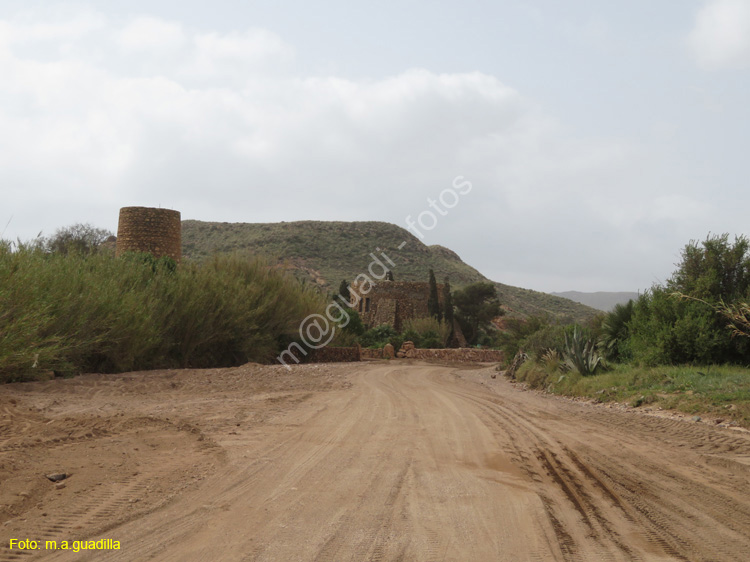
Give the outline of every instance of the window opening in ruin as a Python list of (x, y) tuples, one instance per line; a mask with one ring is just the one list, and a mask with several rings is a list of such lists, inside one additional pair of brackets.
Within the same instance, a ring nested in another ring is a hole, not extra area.
[(365, 312), (369, 312), (370, 310), (370, 298), (366, 298), (365, 301)]

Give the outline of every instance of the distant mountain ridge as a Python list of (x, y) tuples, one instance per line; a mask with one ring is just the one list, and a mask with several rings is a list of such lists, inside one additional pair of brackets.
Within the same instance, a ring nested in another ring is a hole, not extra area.
[(567, 292), (551, 293), (550, 294), (575, 301), (595, 309), (607, 312), (611, 311), (617, 304), (624, 304), (633, 299), (637, 299), (639, 294), (636, 292), (590, 292), (568, 291)]
[[(454, 251), (439, 245), (427, 246), (405, 229), (389, 223), (372, 221), (349, 222), (333, 221), (305, 221), (274, 223), (225, 223), (184, 220), (182, 224), (182, 245), (184, 259), (202, 259), (214, 253), (242, 251), (266, 256), (285, 265), (301, 278), (311, 281), (323, 289), (333, 292), (342, 280), (352, 281), (359, 273), (365, 273), (375, 257), (385, 262), (384, 254), (396, 264), (392, 269), (395, 279), (406, 281), (427, 281), (429, 269), (433, 269), (440, 283), (447, 276), (455, 289), (474, 282), (489, 280), (477, 270), (463, 262)], [(578, 321), (595, 316), (596, 310), (568, 299), (495, 282), (501, 302), (511, 314), (523, 316), (546, 314), (555, 317)]]

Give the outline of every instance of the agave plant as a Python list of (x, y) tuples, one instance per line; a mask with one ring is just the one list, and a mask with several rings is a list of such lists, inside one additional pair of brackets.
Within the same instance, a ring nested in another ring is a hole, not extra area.
[(562, 355), (555, 349), (549, 348), (542, 356), (540, 361), (549, 372), (563, 371), (564, 372), (568, 370), (568, 365), (564, 361)]
[(565, 333), (565, 363), (572, 369), (584, 376), (592, 375), (601, 367), (604, 365), (602, 357), (596, 351), (596, 346), (593, 340), (585, 338), (577, 324), (574, 328), (571, 338)]

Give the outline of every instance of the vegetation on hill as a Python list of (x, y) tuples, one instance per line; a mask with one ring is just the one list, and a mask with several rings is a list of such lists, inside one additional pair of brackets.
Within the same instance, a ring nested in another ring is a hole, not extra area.
[[(282, 263), (300, 277), (308, 280), (333, 294), (342, 279), (353, 279), (360, 273), (365, 272), (372, 261), (371, 253), (378, 257), (382, 251), (396, 263), (393, 272), (398, 281), (426, 281), (429, 277), (429, 270), (433, 269), (438, 279), (449, 278), (453, 289), (459, 289), (476, 282), (489, 281), (480, 272), (466, 264), (453, 251), (438, 245), (428, 246), (403, 228), (384, 222), (340, 222), (306, 221), (283, 223), (221, 223), (186, 220), (183, 224), (182, 240), (184, 256), (189, 259), (203, 259), (217, 252), (248, 251)], [(528, 316), (544, 314), (570, 321), (581, 321), (593, 317), (597, 311), (569, 300), (539, 292), (496, 283), (500, 302), (510, 316)], [(399, 250), (403, 242), (407, 243)]]
[(629, 301), (638, 298), (639, 294), (636, 292), (603, 292), (605, 291), (591, 292), (568, 291), (564, 292), (559, 292), (551, 293), (552, 295), (566, 298), (604, 312), (610, 312), (617, 304), (625, 304)]
[(538, 291), (511, 286), (499, 282), (495, 282), (498, 292), (498, 296), (502, 306), (510, 317), (542, 317), (549, 316), (562, 323), (587, 322), (601, 312), (587, 306), (565, 298)]
[[(392, 270), (399, 281), (425, 281), (431, 266), (442, 275), (448, 275), (454, 284), (462, 285), (485, 279), (480, 273), (464, 263), (452, 252), (439, 246), (426, 246), (406, 230), (391, 224), (382, 222), (338, 222), (308, 221), (260, 224), (242, 223), (213, 223), (188, 220), (183, 222), (183, 253), (186, 258), (204, 258), (218, 252), (247, 251), (288, 263), (292, 269), (324, 288), (336, 287), (341, 279), (352, 279), (361, 272), (365, 272), (372, 261), (371, 253), (378, 257), (383, 252), (397, 264)], [(402, 249), (397, 248), (406, 241)]]

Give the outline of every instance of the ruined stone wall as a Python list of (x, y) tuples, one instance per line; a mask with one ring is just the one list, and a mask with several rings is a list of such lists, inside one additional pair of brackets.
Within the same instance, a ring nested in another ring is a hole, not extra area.
[(343, 362), (360, 361), (360, 347), (324, 347), (319, 349), (314, 350), (309, 354), (309, 358), (307, 362), (315, 363), (332, 362)]
[(367, 359), (383, 359), (383, 349), (379, 348), (377, 349), (365, 348), (361, 348), (360, 353), (360, 357), (362, 360)]
[(505, 359), (503, 352), (499, 350), (470, 348), (430, 349), (424, 349), (414, 348), (406, 352), (406, 358), (423, 359), (435, 359), (448, 361), (465, 362), (501, 362)]
[[(428, 317), (429, 283), (419, 282), (405, 282), (381, 281), (371, 287), (369, 292), (360, 294), (359, 287), (355, 282), (351, 286), (351, 302), (360, 315), (364, 324), (369, 327), (385, 324), (389, 324), (400, 332), (405, 322), (411, 319)], [(443, 305), (443, 284), (437, 284), (439, 303)]]
[(179, 263), (181, 259), (181, 215), (178, 211), (167, 209), (143, 207), (125, 207), (120, 210), (116, 247), (116, 256), (121, 255), (126, 252), (147, 252), (157, 257), (168, 256)]
[[(419, 359), (427, 359), (457, 362), (485, 362), (498, 363), (504, 361), (504, 355), (502, 351), (498, 350), (469, 348), (426, 349), (413, 348), (406, 352), (406, 358)], [(380, 359), (384, 358), (383, 349), (377, 349), (361, 348), (361, 359)]]

